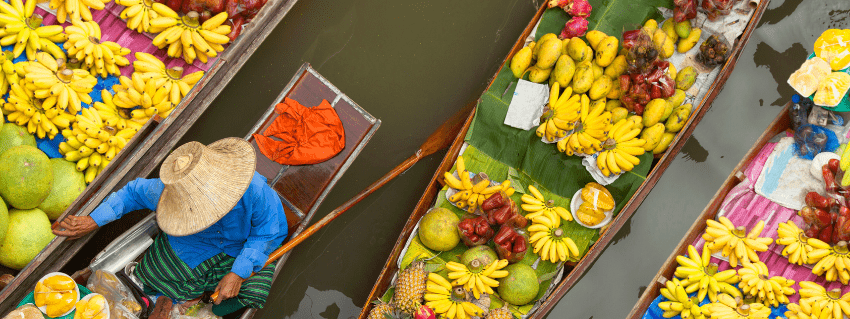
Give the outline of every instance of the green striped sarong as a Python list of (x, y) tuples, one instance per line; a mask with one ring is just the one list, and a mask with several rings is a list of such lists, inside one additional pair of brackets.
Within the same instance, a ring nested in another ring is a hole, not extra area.
[[(142, 260), (135, 269), (135, 275), (145, 284), (145, 290), (152, 289), (176, 301), (190, 300), (199, 297), (206, 291), (214, 291), (220, 281), (231, 269), (236, 259), (223, 253), (214, 256), (192, 269), (178, 257), (171, 247), (165, 234), (160, 234), (145, 254)], [(270, 292), (275, 264), (271, 264), (244, 281), (236, 298), (244, 307), (257, 308), (262, 308)]]

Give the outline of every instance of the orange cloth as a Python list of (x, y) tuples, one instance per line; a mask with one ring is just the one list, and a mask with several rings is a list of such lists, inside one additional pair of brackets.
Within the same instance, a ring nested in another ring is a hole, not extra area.
[[(345, 146), (344, 128), (336, 112), (326, 99), (320, 105), (309, 108), (289, 98), (285, 98), (284, 102), (277, 105), (275, 109), (276, 113), (280, 114), (268, 128), (261, 135), (257, 134), (253, 135), (256, 140), (260, 150), (265, 156), (274, 161), (286, 165), (293, 165), (314, 164), (330, 159), (341, 151)], [(270, 137), (277, 137), (279, 141)]]

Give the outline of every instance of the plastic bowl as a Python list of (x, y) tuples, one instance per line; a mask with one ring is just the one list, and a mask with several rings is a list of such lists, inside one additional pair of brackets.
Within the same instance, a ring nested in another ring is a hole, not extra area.
[[(74, 281), (74, 287), (76, 294), (76, 299), (72, 308), (68, 311), (57, 317), (51, 317), (47, 316), (46, 311), (46, 306), (41, 306), (35, 305), (45, 314), (46, 318), (56, 318), (63, 317), (73, 312), (76, 308), (76, 303), (80, 301), (81, 297), (79, 287)], [(58, 272), (54, 272), (47, 274), (40, 279), (37, 283), (42, 283), (46, 278), (58, 275), (64, 276), (73, 281), (71, 277), (64, 273)]]
[(581, 225), (587, 228), (592, 229), (597, 229), (602, 227), (606, 225), (612, 221), (613, 217), (613, 209), (603, 212), (605, 214), (605, 218), (598, 224), (592, 226), (584, 223), (580, 221), (577, 215), (577, 211), (581, 204), (584, 202), (581, 197), (581, 189), (575, 193), (570, 203), (570, 207), (571, 213), (575, 221)]
[[(848, 93), (846, 92), (839, 103), (835, 106), (820, 106), (825, 109), (838, 112), (845, 112), (850, 111), (850, 98), (848, 98)], [(835, 71), (832, 72), (839, 72), (850, 73), (850, 67)], [(806, 58), (809, 60), (817, 56), (813, 53)], [(814, 99), (814, 93), (813, 95), (806, 97), (812, 100)]]
[[(91, 293), (79, 300), (82, 301), (87, 301), (93, 297), (94, 296), (102, 296), (101, 294), (95, 293)], [(103, 319), (110, 319), (111, 314), (110, 313), (110, 306), (108, 301), (107, 299), (107, 304), (104, 310), (106, 314), (105, 318)]]

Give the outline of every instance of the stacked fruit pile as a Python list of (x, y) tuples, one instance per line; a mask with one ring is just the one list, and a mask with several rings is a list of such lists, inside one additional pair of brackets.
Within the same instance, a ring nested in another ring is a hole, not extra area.
[[(509, 309), (527, 306), (538, 297), (539, 289), (545, 289), (538, 280), (538, 272), (530, 266), (533, 262), (551, 264), (554, 271), (566, 262), (579, 260), (583, 253), (573, 239), (575, 221), (570, 211), (556, 203), (554, 195), (546, 195), (537, 187), (529, 185), (525, 194), (519, 196), (520, 206), (502, 188), (486, 196), (476, 210), (469, 210), (460, 205), (464, 212), (438, 207), (432, 208), (419, 221), (417, 237), (408, 247), (404, 260), (414, 260), (400, 272), (395, 283), (391, 303), (378, 302), (368, 318), (383, 318), (384, 314), (398, 315), (401, 311), (409, 314), (434, 313), (441, 318), (465, 318), (473, 316), (491, 318), (511, 318)], [(580, 191), (586, 204), (581, 208), (587, 216), (579, 214), (580, 218), (587, 219), (589, 224), (598, 224), (597, 215), (614, 208), (613, 198), (606, 188), (596, 183), (589, 183)], [(471, 189), (472, 181), (459, 179), (449, 171), (442, 174), (446, 182), (447, 194), (458, 191), (453, 187)], [(459, 258), (428, 260), (431, 272), (425, 270), (425, 263), (421, 259), (431, 257), (440, 252), (457, 252)], [(459, 176), (470, 176), (462, 157), (458, 157), (455, 170)], [(502, 301), (506, 307), (491, 306), (491, 301)], [(460, 192), (447, 196), (452, 204), (457, 205), (451, 198)], [(461, 240), (466, 247), (457, 248)]]
[(86, 187), (83, 174), (77, 171), (74, 164), (60, 158), (49, 159), (46, 154), (36, 147), (35, 138), (23, 128), (12, 123), (0, 124), (0, 169), (3, 173), (0, 177), (0, 239), (0, 265), (15, 269), (22, 269), (55, 237), (52, 233), (50, 220), (56, 220)]
[[(569, 12), (576, 11), (560, 37), (552, 33), (546, 34), (517, 52), (511, 59), (510, 68), (516, 78), (527, 77), (529, 81), (539, 83), (548, 82), (550, 86), (550, 97), (536, 132), (546, 143), (558, 143), (558, 149), (568, 155), (598, 155), (597, 162), (604, 174), (609, 176), (630, 170), (641, 162), (636, 157), (650, 151), (656, 154), (664, 153), (680, 130), (684, 127), (694, 110), (692, 104), (685, 104), (687, 92), (695, 82), (698, 73), (690, 65), (679, 71), (666, 60), (674, 54), (677, 46), (681, 54), (691, 50), (700, 38), (701, 30), (690, 26), (690, 21), (686, 19), (677, 23), (672, 19), (666, 20), (659, 29), (656, 20), (648, 20), (642, 29), (624, 32), (622, 51), (617, 38), (596, 30), (586, 32), (586, 42), (581, 37), (586, 29), (586, 19), (583, 27), (576, 26), (590, 10), (585, 1), (553, 1), (548, 5), (562, 7)], [(636, 128), (639, 134), (631, 134)]]

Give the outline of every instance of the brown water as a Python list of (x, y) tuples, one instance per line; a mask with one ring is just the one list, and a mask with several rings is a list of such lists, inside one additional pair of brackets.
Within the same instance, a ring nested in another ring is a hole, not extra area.
[[(542, 1), (538, 0), (485, 1), (481, 0), (454, 1), (300, 0), (184, 139), (207, 143), (228, 136), (244, 136), (302, 63), (310, 62), (317, 70), (383, 123), (375, 136), (327, 198), (314, 222), (410, 156), (434, 129), (465, 104), (477, 99)], [(552, 311), (550, 318), (624, 318), (654, 274), (736, 164), (793, 93), (784, 81), (809, 53), (816, 37), (826, 28), (850, 28), (850, 2), (843, 0), (773, 0), (725, 87), (680, 154), (639, 209), (589, 271)], [(359, 313), (402, 228), (444, 153), (439, 153), (426, 158), (295, 249), (258, 318), (349, 318)]]

